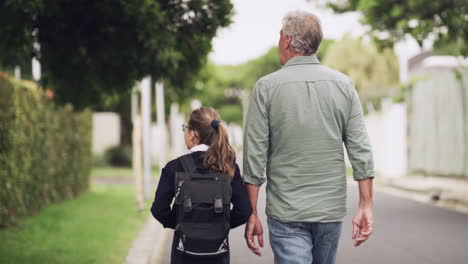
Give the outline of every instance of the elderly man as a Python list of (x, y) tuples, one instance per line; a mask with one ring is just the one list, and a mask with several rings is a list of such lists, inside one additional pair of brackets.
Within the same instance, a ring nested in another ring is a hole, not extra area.
[(246, 225), (245, 238), (248, 246), (256, 255), (262, 255), (259, 246), (263, 248), (263, 230), (257, 214), (257, 203), (259, 188), (268, 178), (266, 212), (268, 219), (270, 242), (275, 258), (275, 263), (319, 263), (334, 263), (341, 230), (341, 224), (346, 212), (346, 181), (343, 142), (346, 149), (353, 168), (353, 178), (358, 182), (360, 197), (359, 208), (352, 222), (353, 228), (352, 236), (355, 247), (366, 241), (372, 232), (373, 219), (372, 210), (372, 180), (374, 175), (372, 154), (364, 122), (360, 101), (352, 81), (345, 75), (320, 64), (315, 55), (322, 39), (321, 23), (316, 16), (307, 12), (298, 11), (287, 14), (283, 21), (279, 42), (279, 57), (283, 68), (260, 79), (256, 84), (249, 107), (245, 128), (244, 143), (244, 178), (252, 207), (254, 211)]

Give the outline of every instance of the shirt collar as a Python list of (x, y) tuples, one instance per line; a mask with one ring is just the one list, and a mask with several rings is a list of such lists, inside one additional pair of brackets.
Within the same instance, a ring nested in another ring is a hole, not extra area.
[(207, 151), (209, 147), (208, 145), (204, 144), (201, 144), (197, 145), (191, 148), (189, 151), (191, 153), (199, 151)]
[(320, 62), (316, 56), (317, 55), (313, 55), (309, 56), (300, 56), (291, 58), (283, 67), (294, 65), (313, 64), (320, 64)]

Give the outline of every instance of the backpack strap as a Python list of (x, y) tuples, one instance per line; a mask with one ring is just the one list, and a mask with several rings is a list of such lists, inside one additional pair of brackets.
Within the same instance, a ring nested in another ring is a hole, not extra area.
[(197, 167), (191, 155), (192, 154), (188, 154), (181, 156), (179, 159), (182, 165), (185, 172), (194, 172), (197, 168)]

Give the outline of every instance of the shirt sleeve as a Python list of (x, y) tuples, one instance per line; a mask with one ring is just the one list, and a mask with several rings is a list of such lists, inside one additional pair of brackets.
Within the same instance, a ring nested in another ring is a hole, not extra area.
[(350, 115), (344, 132), (344, 143), (346, 147), (349, 159), (352, 165), (353, 171), (353, 178), (357, 181), (375, 177), (374, 176), (374, 165), (372, 152), (363, 116), (361, 104), (357, 93), (352, 84), (351, 85), (352, 87)]
[(261, 186), (266, 180), (264, 172), (267, 159), (267, 153), (269, 146), (269, 120), (268, 118), (266, 97), (263, 92), (265, 84), (265, 81), (261, 79), (257, 82), (252, 94), (248, 109), (245, 125), (243, 159), (243, 178), (244, 182), (258, 186)]
[(155, 195), (155, 198), (151, 208), (151, 212), (154, 217), (166, 228), (175, 228), (176, 221), (176, 217), (175, 213), (171, 208), (171, 204), (175, 195), (175, 175), (174, 171), (166, 168), (163, 168)]

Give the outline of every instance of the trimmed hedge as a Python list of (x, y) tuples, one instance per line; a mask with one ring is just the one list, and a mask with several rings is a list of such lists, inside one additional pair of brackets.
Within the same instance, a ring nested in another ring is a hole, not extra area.
[(0, 75), (0, 227), (13, 226), (19, 218), (38, 213), (44, 206), (77, 196), (89, 187), (89, 177), (92, 165), (91, 145), (92, 131), (92, 113), (88, 110), (81, 112), (74, 112), (71, 106), (57, 107), (51, 100), (47, 99), (42, 91), (13, 85), (4, 75)]

